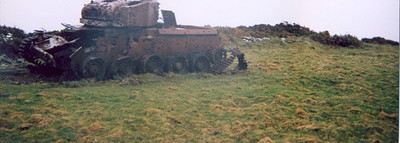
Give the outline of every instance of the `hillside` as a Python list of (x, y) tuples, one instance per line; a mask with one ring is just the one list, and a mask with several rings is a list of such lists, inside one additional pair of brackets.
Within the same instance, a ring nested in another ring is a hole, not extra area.
[(45, 81), (22, 71), (15, 75), (11, 74), (3, 75), (0, 82), (0, 142), (256, 142), (260, 141), (271, 142), (398, 142), (399, 84), (399, 66), (398, 46), (362, 43), (361, 47), (343, 47), (335, 45), (324, 45), (311, 39), (311, 35), (288, 35), (280, 37), (273, 35), (265, 35), (265, 39), (261, 41), (247, 42), (242, 39), (246, 36), (255, 36), (247, 29), (220, 27), (219, 29), (226, 48), (239, 47), (245, 54), (249, 65), (248, 70), (239, 72), (229, 71), (224, 75), (198, 74), (191, 73), (182, 75), (170, 73), (163, 77), (150, 74), (134, 75), (107, 81), (98, 81), (91, 79), (76, 81), (53, 82)]

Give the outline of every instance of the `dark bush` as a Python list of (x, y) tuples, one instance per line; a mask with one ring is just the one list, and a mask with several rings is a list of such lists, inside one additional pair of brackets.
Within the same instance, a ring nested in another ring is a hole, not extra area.
[(357, 38), (351, 35), (346, 35), (340, 36), (338, 35), (334, 35), (332, 38), (334, 42), (333, 46), (334, 45), (336, 45), (344, 47), (354, 46), (355, 47), (361, 47), (362, 44), (360, 40)]
[(21, 42), (26, 36), (26, 35), (23, 30), (16, 28), (4, 26), (0, 26), (0, 54), (5, 54), (10, 57), (13, 58), (17, 57), (18, 53), (18, 49)]
[(385, 39), (386, 38), (378, 37), (374, 37), (370, 39), (368, 38), (364, 38), (360, 41), (367, 43), (375, 44), (388, 45), (399, 45), (399, 42), (394, 41)]
[(320, 43), (327, 45), (330, 45), (335, 42), (333, 40), (331, 37), (329, 32), (327, 31), (323, 31), (325, 32), (316, 33), (312, 35), (311, 34), (311, 39)]
[(284, 22), (282, 23), (281, 23), (275, 26), (276, 27), (280, 29), (283, 29), (281, 30), (291, 34), (291, 36), (305, 36), (310, 35), (314, 33), (316, 33), (312, 31), (308, 28), (295, 23), (291, 24), (287, 23), (289, 22)]
[(323, 31), (325, 32), (322, 32), (311, 35), (311, 39), (315, 41), (319, 42), (326, 45), (332, 45), (344, 47), (348, 47), (352, 46), (357, 47), (361, 47), (362, 44), (360, 40), (357, 38), (351, 35), (345, 35), (341, 36), (337, 35), (331, 36), (330, 35), (328, 31)]
[(277, 24), (274, 26), (263, 24), (262, 24), (251, 26), (248, 28), (252, 31), (251, 36), (254, 37), (258, 38), (269, 37), (283, 37), (285, 38), (291, 36), (308, 36), (315, 33), (308, 28), (294, 23), (292, 24), (291, 24), (287, 22), (283, 22), (279, 24)]

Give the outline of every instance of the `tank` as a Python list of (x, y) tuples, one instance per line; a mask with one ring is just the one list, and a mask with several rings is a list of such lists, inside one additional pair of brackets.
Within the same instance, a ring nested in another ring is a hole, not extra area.
[(162, 17), (163, 22), (159, 22), (159, 3), (154, 0), (102, 0), (100, 1), (92, 1), (84, 6), (82, 10), (82, 16), (80, 21), (84, 26), (72, 26), (68, 24), (62, 24), (67, 28), (58, 34), (53, 34), (42, 31), (36, 31), (34, 35), (24, 40), (21, 45), (21, 54), (28, 61), (48, 71), (60, 71), (69, 77), (89, 78), (106, 79), (115, 76), (122, 76), (130, 74), (151, 73), (161, 75), (167, 72), (181, 73), (196, 72), (208, 72), (214, 74), (222, 74), (226, 68), (232, 64), (238, 58), (238, 69), (243, 70), (247, 68), (247, 64), (244, 58), (244, 54), (237, 49), (226, 49), (221, 46), (221, 39), (217, 30), (213, 28), (183, 25), (177, 25), (174, 12), (167, 10), (161, 10)]

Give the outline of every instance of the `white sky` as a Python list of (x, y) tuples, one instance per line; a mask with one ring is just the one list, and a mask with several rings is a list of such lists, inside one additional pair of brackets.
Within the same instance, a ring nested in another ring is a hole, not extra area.
[[(269, 24), (274, 25), (284, 21), (291, 23), (296, 23), (308, 27), (317, 32), (327, 30), (332, 34), (349, 34), (357, 36), (359, 38), (379, 36), (392, 40), (399, 41), (399, 0), (159, 0), (161, 9), (173, 10), (177, 18), (178, 24), (204, 26), (204, 25), (219, 26), (229, 26), (234, 27), (242, 25), (249, 26), (257, 24)], [(0, 0), (0, 25), (14, 26), (23, 29), (27, 32), (42, 28), (49, 30), (57, 30), (63, 28), (60, 23), (69, 23), (75, 25), (79, 24), (80, 13), (83, 5), (90, 2), (90, 0)]]

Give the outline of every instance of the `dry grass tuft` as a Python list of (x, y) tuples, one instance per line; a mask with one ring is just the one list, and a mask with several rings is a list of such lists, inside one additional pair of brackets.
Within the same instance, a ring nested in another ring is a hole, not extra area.
[(232, 99), (235, 104), (240, 107), (245, 107), (249, 105), (250, 103), (250, 102), (249, 98), (241, 96), (237, 97), (235, 97)]
[(187, 101), (192, 104), (197, 104), (199, 101), (198, 100), (194, 98), (191, 98)]
[(295, 108), (296, 116), (300, 118), (305, 118), (309, 116), (307, 112), (302, 109), (298, 108), (296, 110)]
[(318, 103), (318, 101), (311, 98), (306, 98), (305, 101), (309, 103), (314, 104)]
[(146, 109), (146, 116), (158, 115), (162, 115), (164, 112), (158, 109)]
[(379, 117), (384, 118), (390, 119), (393, 120), (397, 119), (397, 116), (395, 115), (388, 115), (390, 114), (383, 112), (385, 111), (381, 111), (379, 114)]
[(100, 141), (98, 140), (97, 137), (90, 136), (86, 136), (84, 137), (79, 141), (82, 143), (96, 143)]
[(210, 104), (210, 108), (214, 110), (224, 110), (225, 108), (223, 106), (219, 105), (212, 104), (211, 106)]
[(0, 128), (11, 129), (15, 128), (14, 127), (14, 123), (9, 119), (4, 118), (0, 118)]
[(238, 114), (243, 114), (243, 112), (244, 114), (243, 109), (240, 108), (230, 107), (227, 109), (227, 111), (232, 112)]
[(38, 124), (39, 127), (49, 127), (54, 121), (54, 119), (50, 118), (43, 118)]
[(124, 131), (122, 129), (118, 129), (120, 130), (115, 131), (110, 135), (108, 137), (113, 139), (117, 139), (125, 137), (124, 136)]
[(289, 105), (296, 106), (296, 107), (301, 106), (301, 104), (291, 101), (289, 104)]
[(32, 124), (28, 123), (23, 123), (25, 124), (21, 124), (19, 127), (20, 130), (26, 130), (32, 127)]
[(37, 123), (41, 122), (44, 118), (42, 114), (34, 114), (32, 115), (31, 116), (31, 117), (29, 121), (31, 123)]
[(222, 100), (221, 102), (222, 106), (229, 107), (236, 107), (237, 105), (233, 100), (227, 99), (226, 100)]
[(95, 122), (91, 124), (88, 128), (89, 131), (94, 133), (103, 131), (105, 128), (103, 124), (104, 123), (97, 122)]
[(315, 125), (301, 125), (303, 126), (299, 126), (295, 129), (300, 130), (313, 131), (317, 131), (316, 132), (321, 130), (321, 127), (319, 127)]
[(169, 90), (174, 91), (178, 91), (179, 89), (179, 87), (174, 86), (170, 86), (166, 88)]
[(359, 107), (351, 107), (347, 110), (350, 110), (348, 111), (354, 114), (363, 112), (362, 111)]
[(259, 142), (258, 140), (258, 143), (274, 143), (276, 142), (271, 139), (272, 138), (267, 137), (262, 138)]

